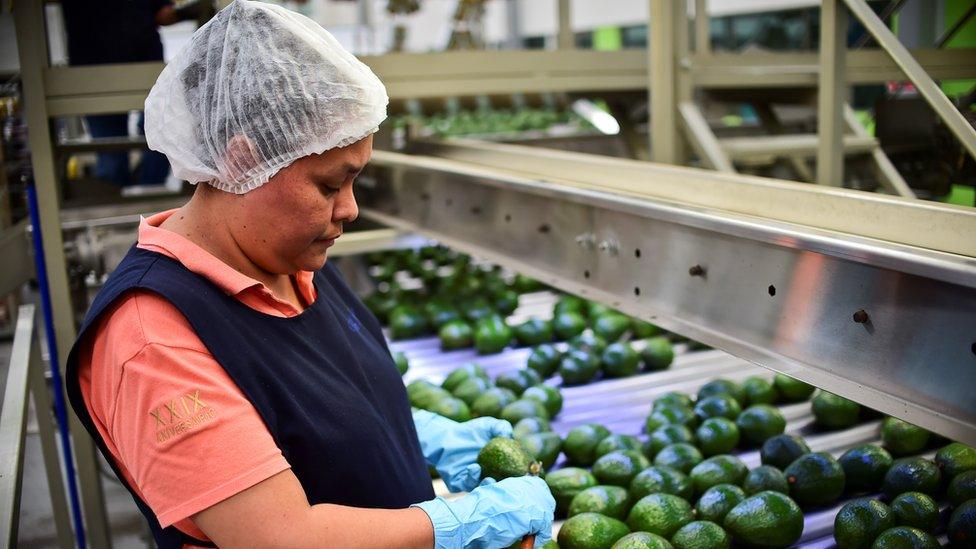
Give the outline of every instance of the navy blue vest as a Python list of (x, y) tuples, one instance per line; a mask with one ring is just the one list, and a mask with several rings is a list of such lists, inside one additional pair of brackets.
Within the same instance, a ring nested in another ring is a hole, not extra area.
[[(156, 292), (179, 309), (206, 347), (253, 404), (302, 485), (311, 504), (328, 503), (371, 508), (402, 508), (434, 497), (427, 466), (421, 452), (406, 392), (376, 319), (357, 298), (330, 264), (313, 276), (318, 299), (297, 317), (283, 318), (258, 313), (176, 261), (156, 253), (133, 247), (105, 284), (90, 308), (67, 362), (67, 392), (73, 408), (112, 467), (116, 467), (84, 404), (78, 382), (78, 351), (89, 327), (124, 293), (137, 288)], [(162, 529), (149, 507), (127, 486), (150, 525), (159, 547), (178, 548), (184, 543), (209, 544), (189, 537), (172, 526)], [(125, 411), (149, 418), (147, 410)], [(189, 417), (187, 423), (206, 418)]]

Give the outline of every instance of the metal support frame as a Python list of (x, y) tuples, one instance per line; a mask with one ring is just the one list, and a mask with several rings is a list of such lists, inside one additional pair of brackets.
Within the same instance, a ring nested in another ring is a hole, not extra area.
[(58, 546), (64, 549), (75, 547), (64, 491), (52, 417), (50, 416), (51, 402), (44, 376), (38, 341), (34, 330), (35, 310), (33, 305), (22, 305), (18, 311), (15, 333), (0, 416), (0, 541), (8, 547), (16, 547), (18, 540), (19, 509), (22, 483), (22, 470), (28, 411), (28, 397), (33, 398), (39, 429), (39, 433), (55, 526)]
[[(932, 78), (899, 40), (875, 14), (865, 0), (842, 0), (851, 12), (858, 18), (879, 44), (891, 57), (950, 130), (959, 140), (972, 157), (976, 160), (976, 131), (946, 96)], [(827, 0), (823, 5), (838, 3), (840, 0)]]
[(723, 149), (697, 105), (689, 101), (684, 101), (679, 106), (682, 125), (686, 136), (702, 163), (708, 168), (727, 173), (734, 173), (735, 170), (730, 159)]
[(27, 224), (26, 219), (13, 226), (3, 229), (0, 233), (0, 258), (5, 266), (0, 272), (0, 296), (4, 296), (13, 292), (35, 276), (34, 265), (31, 256), (27, 233)]
[(710, 19), (707, 12), (707, 0), (695, 0), (694, 22), (695, 24), (695, 53), (699, 55), (709, 55), (711, 51), (710, 26)]
[[(44, 71), (49, 65), (43, 2), (39, 0), (16, 0), (14, 9), (15, 23), (19, 49), (21, 73), (33, 171), (38, 195), (41, 229), (45, 235), (44, 250), (53, 314), (53, 322), (60, 361), (65, 361), (76, 335), (59, 214), (59, 197), (49, 121), (50, 117), (45, 90)], [(68, 414), (81, 494), (87, 536), (91, 546), (110, 548), (111, 542), (108, 531), (104, 502), (94, 445), (90, 437), (74, 414)], [(56, 365), (63, 373), (64, 363)]]
[(847, 13), (842, 0), (824, 0), (821, 8), (820, 71), (818, 102), (818, 129), (819, 145), (817, 155), (816, 182), (821, 185), (843, 187), (844, 153), (843, 139), (844, 131), (843, 106), (846, 102), (847, 86), (844, 75), (848, 21)]
[(558, 24), (557, 35), (557, 45), (559, 50), (567, 50), (575, 48), (575, 38), (572, 27), (572, 12), (570, 0), (558, 0), (557, 11)]
[(678, 4), (685, 4), (684, 0), (650, 0), (650, 13), (648, 49), (648, 56), (650, 80), (647, 87), (649, 95), (650, 107), (651, 158), (656, 162), (674, 164), (679, 163), (680, 134), (678, 130), (678, 92), (676, 82), (678, 75), (676, 60), (676, 46), (679, 32), (676, 27), (677, 13), (680, 9)]
[[(877, 143), (870, 152), (877, 176), (880, 183), (888, 192), (901, 196), (912, 198), (916, 196), (885, 153)], [(865, 128), (861, 125), (853, 109), (850, 105), (845, 104), (843, 111), (844, 118), (847, 126), (855, 135), (861, 138), (867, 138), (871, 137)]]
[[(796, 192), (819, 199), (801, 203), (838, 223), (842, 214), (871, 215), (860, 224), (892, 228), (911, 218), (930, 226), (935, 208), (962, 222), (955, 229), (975, 230), (976, 212), (889, 197), (850, 200), (857, 192), (770, 181), (763, 196), (776, 202), (777, 217), (760, 217), (649, 198), (662, 178), (690, 183), (682, 195), (690, 200), (705, 201), (703, 181), (727, 195), (753, 192), (760, 179), (661, 165), (643, 165), (645, 177), (635, 181), (633, 172), (597, 160), (590, 168), (615, 187), (631, 187), (629, 194), (579, 180), (578, 165), (552, 170), (559, 175), (543, 176), (539, 167), (532, 175), (449, 159), (377, 152), (362, 179), (362, 213), (380, 222), (418, 232), (525, 273), (557, 287), (609, 305), (662, 326), (968, 444), (976, 443), (976, 372), (972, 350), (976, 304), (976, 265), (971, 244), (969, 257), (784, 222)], [(848, 211), (829, 216), (828, 201)], [(519, 163), (519, 155), (513, 153), (509, 167)], [(506, 155), (495, 149), (494, 160)]]

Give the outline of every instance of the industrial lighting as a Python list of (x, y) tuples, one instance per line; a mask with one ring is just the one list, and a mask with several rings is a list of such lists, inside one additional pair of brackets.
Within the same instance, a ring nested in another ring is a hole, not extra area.
[(574, 112), (593, 126), (599, 131), (606, 135), (617, 135), (620, 131), (620, 126), (617, 120), (610, 114), (596, 106), (592, 101), (585, 99), (580, 99), (572, 103), (571, 107)]

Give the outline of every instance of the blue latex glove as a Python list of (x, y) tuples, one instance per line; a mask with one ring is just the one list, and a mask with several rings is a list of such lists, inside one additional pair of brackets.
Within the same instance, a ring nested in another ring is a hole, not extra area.
[(488, 417), (479, 418), (462, 423), (422, 410), (414, 410), (413, 415), (422, 451), (428, 463), (436, 469), (451, 492), (469, 491), (480, 485), (481, 469), (477, 462), (477, 456), (481, 448), (494, 437), (512, 437), (512, 427), (509, 422)]
[(434, 529), (435, 549), (488, 548), (507, 548), (528, 534), (536, 534), (535, 547), (540, 547), (550, 539), (555, 507), (555, 502), (545, 481), (537, 477), (524, 476), (505, 479), (499, 482), (488, 479), (481, 485), (462, 498), (452, 501), (439, 498), (413, 505), (424, 510), (429, 517)]

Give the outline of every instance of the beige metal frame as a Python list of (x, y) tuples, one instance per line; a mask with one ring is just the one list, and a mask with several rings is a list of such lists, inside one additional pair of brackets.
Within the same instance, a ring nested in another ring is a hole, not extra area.
[(65, 499), (53, 417), (51, 416), (52, 404), (45, 378), (38, 340), (35, 331), (35, 305), (22, 305), (18, 311), (15, 333), (0, 416), (0, 543), (8, 547), (18, 547), (19, 510), (22, 482), (22, 470), (29, 398), (33, 398), (38, 424), (41, 446), (57, 537), (57, 546), (66, 549), (74, 546), (71, 523)]

